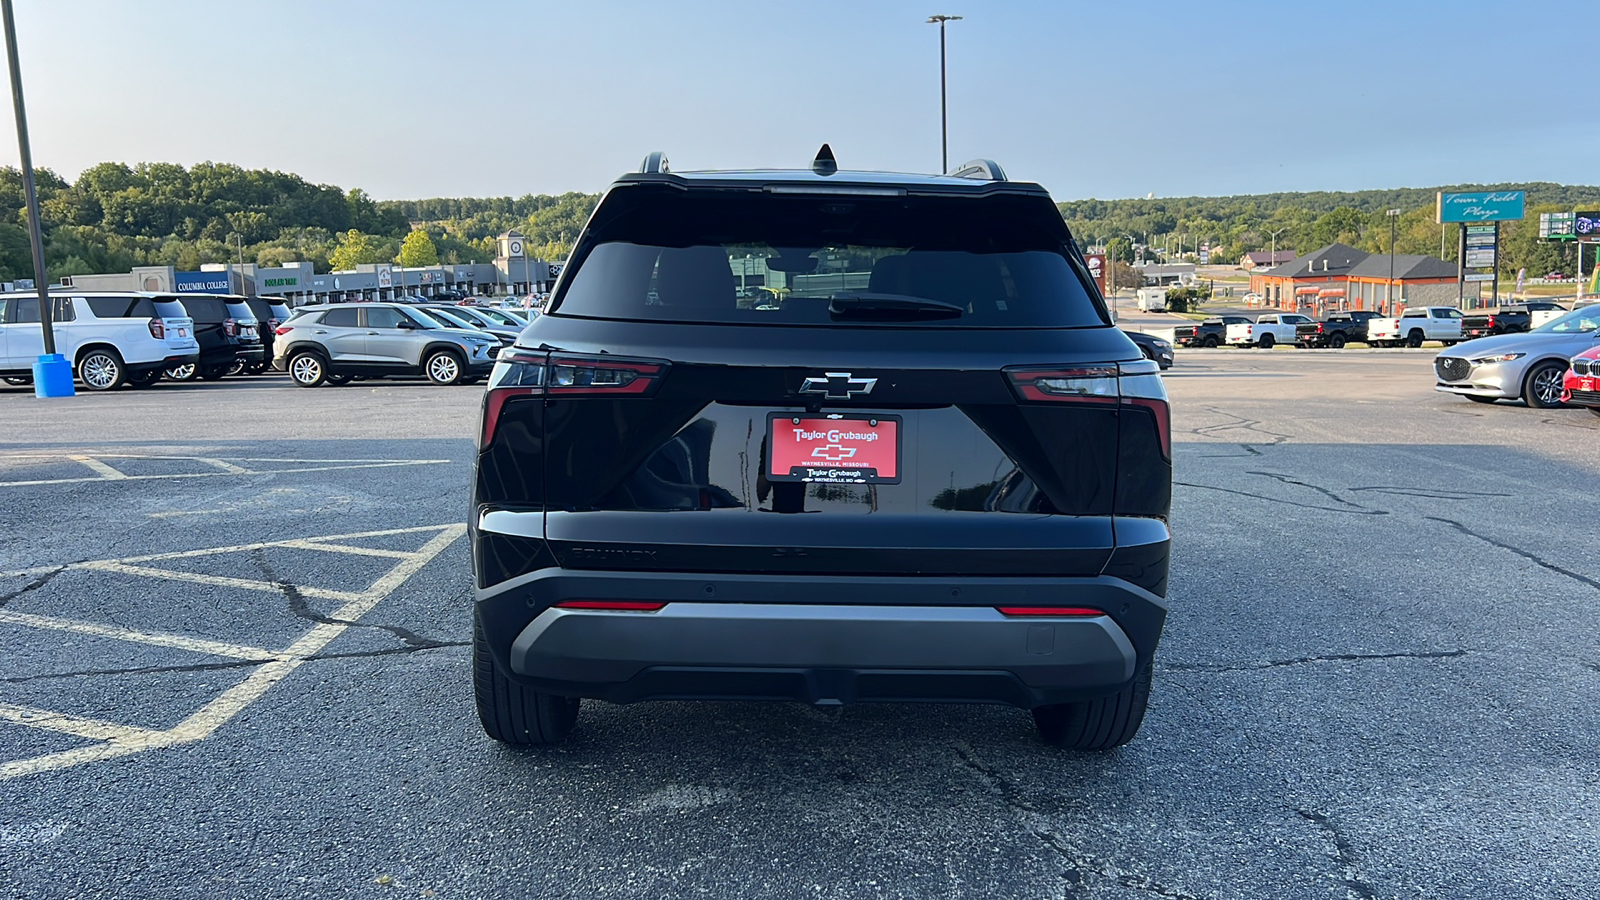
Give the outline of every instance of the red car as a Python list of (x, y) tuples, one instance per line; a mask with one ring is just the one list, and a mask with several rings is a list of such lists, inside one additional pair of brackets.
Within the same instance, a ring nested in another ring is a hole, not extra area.
[(1592, 413), (1600, 417), (1600, 347), (1595, 347), (1572, 358), (1569, 367), (1564, 376), (1562, 400), (1567, 403), (1587, 407)]

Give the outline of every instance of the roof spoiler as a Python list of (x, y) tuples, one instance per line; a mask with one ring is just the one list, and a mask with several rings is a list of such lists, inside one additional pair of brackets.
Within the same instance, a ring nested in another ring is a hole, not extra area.
[(979, 180), (1004, 182), (1009, 180), (1001, 166), (993, 160), (980, 158), (969, 161), (953, 169), (946, 174), (950, 176)]

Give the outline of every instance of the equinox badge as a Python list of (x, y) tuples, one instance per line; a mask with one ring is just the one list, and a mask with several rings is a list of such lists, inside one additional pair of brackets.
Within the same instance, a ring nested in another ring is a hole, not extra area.
[(876, 385), (877, 378), (856, 378), (847, 372), (827, 372), (824, 377), (806, 377), (798, 393), (805, 394), (820, 394), (829, 399), (851, 399), (855, 396), (870, 393)]

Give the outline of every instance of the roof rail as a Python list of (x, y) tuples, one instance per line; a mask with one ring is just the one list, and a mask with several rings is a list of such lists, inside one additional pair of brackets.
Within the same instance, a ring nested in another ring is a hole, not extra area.
[(1008, 180), (1001, 166), (993, 160), (980, 158), (972, 160), (948, 172), (949, 176), (991, 181), (999, 181), (1003, 182)]
[(663, 174), (669, 172), (669, 163), (664, 153), (660, 151), (654, 151), (647, 154), (640, 167), (639, 172), (646, 174)]

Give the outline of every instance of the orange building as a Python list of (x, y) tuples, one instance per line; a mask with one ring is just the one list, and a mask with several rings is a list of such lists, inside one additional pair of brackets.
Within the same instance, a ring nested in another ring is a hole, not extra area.
[[(1393, 280), (1390, 276), (1391, 256), (1371, 253), (1337, 243), (1269, 269), (1251, 273), (1251, 291), (1263, 295), (1265, 306), (1317, 316), (1340, 310), (1381, 310), (1395, 315), (1407, 305), (1459, 305), (1456, 264), (1430, 256), (1402, 255), (1393, 256)], [(1478, 284), (1467, 284), (1467, 297), (1475, 300), (1480, 292)], [(1384, 300), (1392, 296), (1395, 308), (1388, 308)]]

